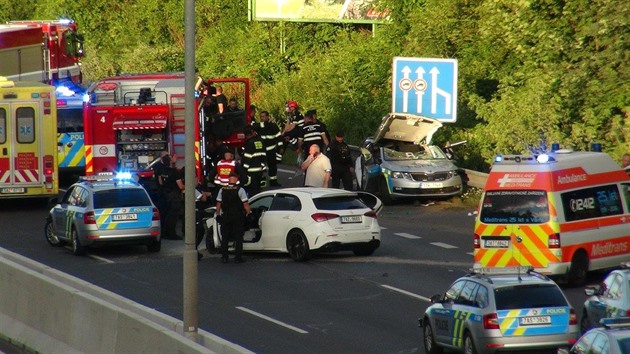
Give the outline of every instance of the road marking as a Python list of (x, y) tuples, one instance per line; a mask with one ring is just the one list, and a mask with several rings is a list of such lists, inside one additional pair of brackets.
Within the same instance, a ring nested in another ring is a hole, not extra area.
[[(115, 263), (114, 261), (98, 256), (92, 254), (86, 253), (86, 256), (93, 259), (101, 261), (107, 263), (111, 264)], [(72, 251), (72, 247), (67, 245), (67, 246), (63, 247), (65, 248)]]
[(473, 256), (474, 256), (474, 253), (472, 252), (467, 252), (466, 254)]
[(440, 242), (434, 242), (430, 244), (447, 249), (459, 248), (456, 246)]
[(404, 294), (427, 302), (431, 302), (431, 300), (430, 299), (420, 295), (404, 290), (400, 289), (387, 285), (381, 284), (382, 287)]
[(307, 334), (308, 332), (301, 329), (293, 326), (274, 319), (265, 315), (256, 312), (246, 308), (245, 307), (237, 306), (236, 308), (240, 310), (248, 313), (258, 317), (269, 321), (297, 332), (301, 334)]
[(406, 233), (394, 233), (394, 235), (395, 235), (406, 238), (411, 239), (421, 239), (422, 237)]

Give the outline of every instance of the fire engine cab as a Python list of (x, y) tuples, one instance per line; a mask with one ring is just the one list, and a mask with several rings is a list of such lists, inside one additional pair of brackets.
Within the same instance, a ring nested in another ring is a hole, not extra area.
[[(164, 151), (177, 156), (177, 167), (182, 167), (184, 163), (185, 141), (185, 73), (152, 73), (150, 74), (129, 74), (103, 79), (94, 83), (88, 88), (84, 110), (85, 168), (88, 175), (106, 171), (111, 172), (135, 172), (141, 177), (152, 177), (151, 167)], [(221, 114), (206, 118), (204, 104), (207, 104), (205, 93), (210, 91), (202, 86), (215, 82), (200, 80), (196, 86), (195, 123), (195, 155), (197, 175), (200, 179), (205, 171), (205, 141), (211, 136), (223, 141), (229, 140), (231, 146), (238, 147), (244, 140), (243, 130), (248, 123), (249, 83), (246, 79), (221, 79), (221, 83), (234, 81), (244, 83), (245, 93), (241, 98), (247, 108), (239, 112)]]
[(84, 54), (83, 43), (83, 36), (77, 32), (77, 25), (71, 20), (51, 20), (49, 21), (11, 21), (5, 24), (0, 24), (0, 75), (12, 81), (33, 81), (56, 84), (60, 81), (71, 80), (76, 83), (80, 83), (82, 79), (79, 60)]

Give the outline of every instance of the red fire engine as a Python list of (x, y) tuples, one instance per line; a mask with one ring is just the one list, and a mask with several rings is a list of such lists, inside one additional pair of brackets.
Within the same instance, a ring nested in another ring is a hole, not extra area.
[[(153, 73), (151, 74), (131, 74), (107, 78), (94, 83), (88, 89), (87, 94), (89, 98), (84, 108), (85, 151), (86, 171), (88, 175), (104, 171), (126, 171), (138, 173), (140, 177), (152, 177), (151, 164), (159, 158), (162, 150), (179, 157), (177, 163), (179, 168), (184, 165), (185, 139), (185, 78), (183, 73)], [(243, 137), (244, 125), (235, 121), (247, 122), (245, 109), (240, 115), (236, 111), (233, 116), (226, 114), (215, 117), (214, 121), (223, 123), (214, 124), (210, 118), (206, 119), (204, 105), (205, 98), (200, 79), (196, 90), (195, 134), (195, 154), (197, 176), (201, 178), (204, 172), (203, 159), (206, 138), (217, 133), (226, 139), (233, 138), (234, 146), (238, 146), (238, 137)], [(244, 99), (249, 112), (249, 95), (245, 94)], [(245, 80), (249, 90), (249, 82), (245, 79), (228, 79), (239, 82)]]
[(55, 85), (62, 80), (71, 80), (76, 83), (81, 83), (82, 79), (79, 60), (84, 54), (83, 43), (83, 36), (77, 33), (77, 26), (74, 22), (67, 20), (53, 20), (49, 21), (11, 21), (0, 26), (0, 75), (14, 81), (37, 81)]

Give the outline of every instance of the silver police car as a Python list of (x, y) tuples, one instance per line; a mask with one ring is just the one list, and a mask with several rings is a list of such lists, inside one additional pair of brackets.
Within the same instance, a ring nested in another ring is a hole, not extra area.
[(425, 350), (427, 354), (441, 353), (444, 347), (470, 354), (476, 353), (485, 354), (513, 351), (539, 353), (556, 353), (559, 347), (569, 348), (578, 336), (577, 316), (563, 293), (556, 283), (544, 275), (535, 272), (530, 268), (513, 267), (501, 268), (476, 269), (455, 281), (445, 293), (431, 296), (432, 305), (428, 307), (419, 322), (423, 330)]
[(601, 327), (592, 329), (585, 333), (570, 350), (564, 349), (557, 350), (559, 354), (630, 354), (630, 318), (605, 318), (600, 321)]
[(154, 205), (145, 189), (127, 174), (120, 175), (106, 174), (101, 174), (94, 176), (87, 176), (71, 186), (60, 201), (50, 211), (46, 220), (45, 231), (46, 240), (53, 246), (61, 246), (68, 243), (72, 246), (72, 250), (75, 255), (82, 255), (85, 251), (85, 247), (106, 244), (145, 244), (150, 252), (159, 252), (161, 247), (161, 239), (160, 216), (158, 210)]

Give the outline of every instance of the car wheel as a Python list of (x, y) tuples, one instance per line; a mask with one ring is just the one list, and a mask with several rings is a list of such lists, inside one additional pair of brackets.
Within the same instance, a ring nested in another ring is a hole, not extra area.
[(45, 226), (45, 235), (46, 239), (51, 246), (58, 247), (63, 246), (64, 242), (57, 237), (54, 232), (52, 220), (47, 220)]
[(370, 244), (363, 244), (365, 245), (354, 246), (352, 250), (355, 255), (358, 256), (369, 256), (371, 255), (375, 252), (376, 248), (374, 245)]
[(423, 341), (425, 352), (428, 354), (440, 354), (443, 352), (442, 348), (437, 346), (432, 328), (427, 317), (424, 320), (423, 337)]
[(380, 181), (379, 188), (379, 193), (382, 201), (384, 205), (390, 205), (394, 202), (392, 198), (388, 188), (386, 179), (384, 178), (383, 177)]
[(149, 252), (154, 253), (159, 252), (161, 249), (161, 239), (159, 240), (154, 240), (147, 244), (147, 248)]
[(217, 249), (214, 243), (214, 241), (213, 226), (211, 226), (206, 230), (205, 243), (207, 251), (211, 254), (215, 254), (217, 253)]
[(587, 332), (590, 328), (588, 315), (586, 310), (584, 310), (580, 321), (580, 332), (582, 335)]
[(587, 254), (582, 250), (575, 253), (572, 259), (570, 269), (568, 275), (568, 281), (571, 286), (577, 287), (582, 286), (585, 284), (587, 276), (589, 260)]
[(477, 351), (472, 337), (470, 333), (471, 332), (466, 331), (463, 342), (464, 346), (464, 354), (477, 354)]
[(310, 259), (311, 255), (310, 249), (306, 238), (302, 231), (296, 229), (290, 231), (287, 238), (286, 244), (288, 252), (292, 259), (299, 262), (305, 261)]
[(79, 255), (83, 255), (85, 253), (85, 249), (83, 245), (81, 245), (78, 235), (78, 234), (75, 228), (73, 228), (71, 234), (71, 241), (73, 254), (79, 256)]

